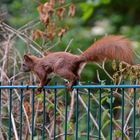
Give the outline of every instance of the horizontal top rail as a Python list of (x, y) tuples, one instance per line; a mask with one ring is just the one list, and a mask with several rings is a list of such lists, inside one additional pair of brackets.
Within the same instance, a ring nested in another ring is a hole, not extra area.
[[(82, 88), (90, 89), (105, 88), (140, 88), (140, 85), (78, 85), (71, 87), (74, 89), (84, 89)], [(32, 85), (28, 85), (30, 86), (26, 85), (6, 85), (2, 86), (1, 84), (0, 89), (34, 89), (39, 87), (40, 86)], [(66, 89), (66, 86), (64, 85), (55, 85), (53, 86), (45, 86), (42, 88), (47, 89)]]

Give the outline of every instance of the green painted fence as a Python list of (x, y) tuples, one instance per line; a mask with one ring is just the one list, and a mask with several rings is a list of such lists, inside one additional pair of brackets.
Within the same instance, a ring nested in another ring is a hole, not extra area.
[[(75, 103), (74, 110), (75, 108), (74, 117), (75, 122), (71, 123), (75, 125), (71, 127), (73, 128), (73, 132), (69, 132), (68, 115), (68, 96), (72, 93), (68, 93), (64, 85), (44, 86), (42, 93), (43, 97), (42, 104), (43, 104), (42, 108), (41, 133), (38, 139), (46, 140), (44, 139), (50, 139), (47, 135), (46, 121), (46, 102), (47, 104), (46, 97), (46, 92), (49, 88), (49, 90), (53, 91), (53, 104), (54, 102), (53, 111), (53, 125), (53, 134), (51, 139), (58, 140), (60, 139), (58, 129), (56, 124), (57, 112), (57, 95), (59, 90), (63, 89), (64, 95), (64, 111), (63, 109), (64, 117), (63, 122), (63, 126), (61, 125), (63, 132), (61, 139), (67, 140), (74, 139), (76, 140), (81, 139), (82, 136), (81, 133), (85, 134), (83, 139), (92, 140), (100, 139), (98, 140), (104, 139), (108, 139), (113, 140), (115, 136), (114, 137), (115, 129), (115, 123), (119, 124), (118, 129), (120, 128), (118, 136), (120, 135), (120, 139), (124, 140), (129, 138), (134, 140), (140, 138), (140, 123), (136, 125), (136, 118), (137, 114), (136, 109), (136, 103), (137, 99), (136, 95), (137, 91), (140, 87), (140, 85), (123, 85), (125, 84), (119, 85), (94, 85), (88, 84), (90, 85), (77, 85), (73, 87), (75, 94)], [(24, 93), (27, 90), (31, 90), (32, 94), (31, 95), (32, 100), (31, 105), (32, 110), (31, 114), (31, 119), (29, 123), (30, 125), (30, 130), (29, 134), (30, 138), (25, 139), (37, 139), (36, 135), (36, 129), (34, 125), (35, 115), (35, 91), (37, 87), (36, 85), (27, 86), (22, 84), (20, 85), (12, 85), (11, 81), (10, 84), (6, 86), (7, 85), (0, 85), (0, 125), (1, 123), (0, 129), (1, 133), (0, 134), (1, 139), (10, 139), (8, 140), (17, 139), (21, 140), (26, 138), (23, 135), (23, 130), (25, 129), (25, 125), (23, 129), (23, 121), (26, 122), (23, 119), (23, 101), (26, 96)], [(110, 94), (110, 100), (108, 112), (109, 114), (109, 127), (106, 128), (108, 133), (104, 132), (103, 128), (104, 122), (101, 121), (103, 116), (102, 101), (102, 96), (104, 88), (108, 90)], [(80, 132), (79, 127), (80, 123), (79, 118), (82, 116), (79, 116), (79, 108), (81, 111), (81, 103), (79, 103), (79, 97), (80, 93), (79, 91), (84, 89), (88, 90), (87, 91), (86, 95), (86, 106), (87, 108), (85, 116), (86, 116), (86, 122), (84, 126), (86, 125), (84, 132)], [(114, 99), (113, 95), (116, 88), (119, 89), (121, 98), (121, 110), (120, 108), (121, 119), (117, 122), (113, 115), (113, 107)], [(132, 113), (127, 113), (130, 115), (129, 118), (129, 127), (124, 129), (126, 123), (128, 124), (127, 120), (125, 117), (125, 90), (130, 90), (128, 89), (133, 89), (133, 96), (131, 100), (132, 104), (131, 103), (132, 108), (128, 112), (132, 111)], [(12, 122), (15, 114), (12, 114), (14, 101), (14, 90), (18, 90), (19, 100), (19, 106), (20, 110), (19, 115), (19, 125), (15, 123), (15, 127)], [(96, 119), (97, 124), (93, 123), (92, 112), (93, 112), (91, 106), (95, 106), (91, 104), (92, 97), (91, 99), (91, 94), (95, 94), (95, 91), (98, 96), (98, 109), (96, 113), (98, 117)], [(8, 96), (7, 105), (8, 113), (6, 117), (3, 110), (4, 106), (3, 96)], [(8, 124), (4, 126), (4, 118), (7, 117)], [(97, 130), (96, 135), (92, 130), (91, 132), (91, 127)], [(3, 95), (3, 91), (5, 91), (7, 95)], [(14, 132), (16, 128), (16, 133)], [(71, 137), (67, 136), (71, 135)]]

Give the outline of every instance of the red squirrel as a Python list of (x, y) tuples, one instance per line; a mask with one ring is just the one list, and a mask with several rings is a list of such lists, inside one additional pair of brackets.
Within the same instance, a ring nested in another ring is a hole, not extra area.
[(80, 55), (76, 55), (66, 52), (53, 52), (47, 53), (44, 57), (40, 58), (32, 55), (24, 55), (24, 61), (22, 67), (23, 71), (26, 72), (32, 71), (33, 72), (37, 75), (40, 81), (40, 86), (43, 87), (43, 86), (48, 84), (50, 80), (51, 80), (49, 76), (53, 73), (54, 73), (70, 81), (67, 85), (67, 89), (71, 91), (71, 87), (75, 84), (76, 81), (80, 79), (80, 75), (83, 68), (88, 61), (97, 62), (103, 61), (105, 59), (113, 60), (116, 59), (127, 62), (127, 63), (132, 64), (133, 56), (133, 50), (131, 46), (131, 41), (124, 37), (125, 36), (114, 35), (110, 35), (104, 37), (93, 44), (86, 50), (81, 54)]

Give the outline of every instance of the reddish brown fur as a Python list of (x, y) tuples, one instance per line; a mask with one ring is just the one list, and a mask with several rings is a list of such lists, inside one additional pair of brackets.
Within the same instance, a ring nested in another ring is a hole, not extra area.
[(122, 36), (107, 36), (96, 42), (82, 54), (78, 56), (79, 55), (74, 55), (70, 53), (64, 52), (58, 52), (50, 53), (52, 52), (47, 53), (47, 55), (41, 58), (36, 57), (31, 55), (25, 55), (24, 58), (23, 70), (26, 71), (26, 70), (30, 70), (32, 71), (39, 77), (41, 86), (47, 85), (50, 80), (49, 76), (52, 72), (66, 79), (70, 80), (70, 82), (68, 85), (68, 89), (72, 88), (71, 87), (75, 82), (75, 81), (80, 79), (80, 72), (82, 65), (88, 61), (103, 61), (105, 58), (113, 60), (114, 59), (118, 59), (125, 62), (132, 63), (133, 57), (133, 51), (131, 47), (131, 42), (127, 39)]
[(133, 58), (133, 51), (131, 46), (131, 41), (126, 38), (123, 36), (107, 36), (105, 37), (100, 40), (99, 40), (89, 47), (82, 55), (83, 56), (89, 61), (93, 61), (97, 62), (102, 61), (106, 58), (107, 59), (113, 60), (114, 59), (118, 59), (118, 60), (127, 62), (131, 64), (132, 64)]

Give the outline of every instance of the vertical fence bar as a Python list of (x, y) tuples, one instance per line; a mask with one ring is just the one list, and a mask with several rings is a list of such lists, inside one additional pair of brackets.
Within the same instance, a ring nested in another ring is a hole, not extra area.
[(46, 91), (43, 87), (43, 114), (42, 127), (42, 140), (44, 140), (45, 128), (45, 112), (46, 106), (45, 108), (46, 102), (46, 92), (45, 94)]
[[(1, 92), (1, 88), (0, 91), (0, 125), (2, 123), (1, 120), (2, 122), (1, 117), (2, 119), (1, 113), (2, 105)], [(0, 81), (0, 85), (1, 87), (1, 83)], [(1, 129), (1, 128), (0, 127), (0, 129)]]
[(65, 97), (65, 126), (64, 130), (65, 128), (64, 133), (64, 140), (67, 140), (67, 107), (68, 97), (68, 93), (66, 88)]
[[(11, 120), (12, 106), (12, 88), (10, 88), (9, 93), (9, 127), (8, 125), (9, 129), (8, 134), (8, 139), (11, 140), (11, 129), (12, 125)], [(10, 85), (12, 85), (12, 81), (10, 81)]]
[[(122, 129), (121, 140), (124, 140), (124, 88), (122, 88)], [(124, 81), (123, 84), (124, 86)]]
[(100, 87), (99, 92), (99, 115), (98, 113), (99, 117), (98, 124), (99, 125), (98, 138), (100, 140), (101, 138), (101, 92), (102, 92)]
[[(56, 107), (57, 99), (56, 101), (57, 96), (56, 98), (57, 90), (57, 88), (55, 88), (54, 91), (54, 140), (57, 138), (55, 138), (56, 134)], [(57, 85), (57, 83), (54, 84)]]
[(79, 92), (78, 93), (79, 90), (77, 88), (76, 92), (77, 90), (76, 95), (76, 122), (75, 126), (76, 124), (75, 135), (75, 140), (78, 140), (78, 108), (79, 108), (78, 104), (78, 100)]
[[(1, 111), (2, 107), (2, 103), (1, 92), (1, 88), (0, 91), (0, 132), (2, 130), (1, 125), (2, 127), (2, 115)], [(0, 85), (1, 87), (1, 83), (0, 81)]]
[[(32, 130), (31, 139), (32, 140), (34, 139), (34, 96), (35, 90), (36, 89), (32, 88), (32, 125), (31, 132)], [(34, 81), (33, 84), (34, 86)]]
[[(134, 88), (134, 92), (133, 101), (133, 140), (135, 140), (135, 132), (136, 130), (135, 121), (136, 107), (136, 88)], [(134, 85), (136, 85), (136, 81), (135, 80)]]
[[(23, 95), (23, 89), (21, 87), (21, 89), (20, 93), (21, 91), (20, 96), (20, 140), (22, 140), (22, 109)], [(21, 84), (23, 87), (23, 82)]]
[(87, 140), (89, 140), (90, 136), (89, 138), (90, 130), (90, 88), (88, 88), (88, 106), (87, 119)]
[(113, 89), (111, 88), (110, 101), (110, 140), (112, 140), (112, 116), (113, 118), (112, 110), (113, 112), (112, 107), (112, 99), (113, 93)]

